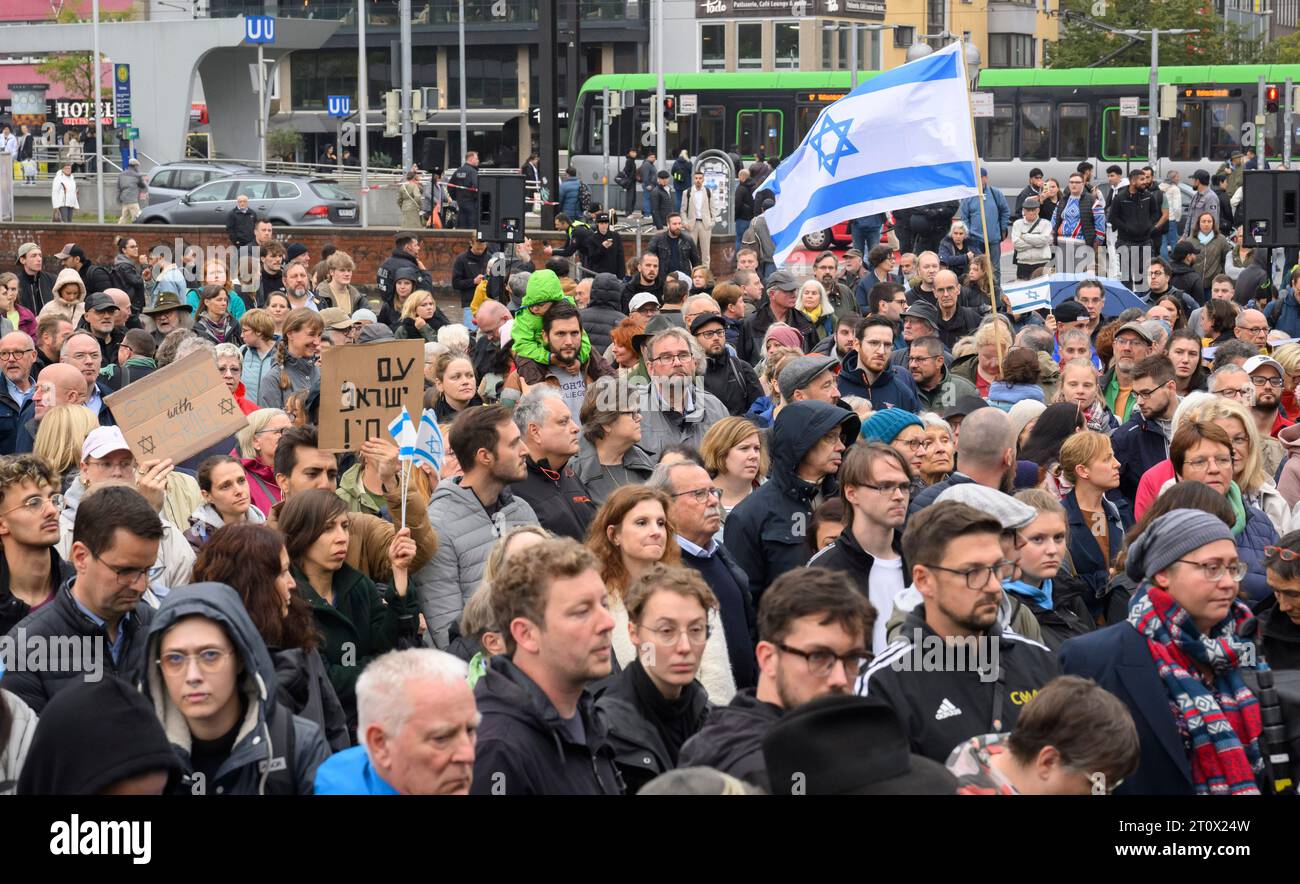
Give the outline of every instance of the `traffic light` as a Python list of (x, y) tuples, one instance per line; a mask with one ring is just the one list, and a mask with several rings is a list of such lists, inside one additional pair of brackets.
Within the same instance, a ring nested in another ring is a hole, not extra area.
[(670, 122), (675, 120), (676, 106), (674, 96), (666, 96), (663, 100), (663, 119), (665, 123)]
[(1279, 94), (1279, 90), (1278, 86), (1269, 84), (1265, 88), (1265, 101), (1267, 113), (1276, 113), (1278, 110)]

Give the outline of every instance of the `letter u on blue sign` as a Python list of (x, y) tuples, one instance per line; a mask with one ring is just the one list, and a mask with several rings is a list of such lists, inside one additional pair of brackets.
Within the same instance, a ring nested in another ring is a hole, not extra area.
[(272, 16), (245, 16), (245, 40), (254, 43), (273, 43), (275, 39), (275, 22)]
[(350, 96), (327, 96), (327, 110), (329, 115), (338, 117), (347, 116), (350, 112)]

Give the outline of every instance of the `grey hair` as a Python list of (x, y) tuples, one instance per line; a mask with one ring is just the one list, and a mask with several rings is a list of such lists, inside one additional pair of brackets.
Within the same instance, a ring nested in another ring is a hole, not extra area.
[(954, 439), (954, 432), (950, 423), (935, 413), (931, 412), (922, 412), (919, 417), (925, 425), (926, 429), (940, 429), (946, 432), (950, 440)]
[(684, 312), (691, 312), (691, 306), (697, 302), (707, 304), (707, 309), (701, 312), (721, 315), (722, 311), (720, 305), (711, 295), (701, 294), (690, 297), (686, 300)]
[(432, 341), (424, 343), (424, 359), (427, 364), (437, 359), (442, 354), (449, 352), (448, 346), (440, 341)]
[(99, 342), (89, 331), (83, 329), (75, 331), (66, 338), (60, 349), (60, 358), (65, 359), (69, 357), (71, 343), (76, 337), (83, 336), (87, 337), (94, 341), (98, 348)]
[(564, 401), (562, 394), (554, 387), (547, 385), (537, 385), (520, 399), (512, 414), (512, 419), (522, 434), (527, 435), (529, 425), (540, 425), (545, 421), (547, 414), (547, 402), (551, 400), (559, 400), (563, 405)]
[(238, 346), (228, 342), (224, 342), (215, 346), (215, 358), (219, 359), (223, 357), (233, 357), (239, 359), (242, 364), (242, 354)]
[(671, 476), (673, 470), (682, 467), (696, 467), (700, 466), (693, 461), (683, 460), (665, 464), (657, 464), (651, 476), (645, 483), (646, 488), (663, 491), (671, 495), (673, 491)]
[(284, 411), (278, 408), (261, 408), (247, 415), (247, 425), (236, 433), (236, 439), (242, 458), (254, 458), (256, 455), (252, 448), (252, 443), (254, 436), (263, 430), (273, 418), (287, 415)]
[(531, 275), (531, 271), (519, 271), (510, 275), (507, 281), (507, 285), (513, 297), (521, 300), (525, 296), (527, 285)]
[(444, 344), (449, 351), (468, 354), (470, 341), (468, 329), (462, 324), (448, 324), (439, 329), (437, 333), (438, 343)]
[(1040, 352), (1052, 353), (1054, 343), (1052, 334), (1045, 327), (1034, 325), (1028, 325), (1020, 331), (1018, 345)]
[(420, 679), (449, 684), (461, 683), (467, 685), (468, 667), (465, 662), (446, 652), (429, 648), (412, 648), (386, 653), (369, 663), (358, 678), (355, 688), (357, 704), (357, 733), (359, 742), (365, 746), (364, 735), (371, 724), (380, 724), (390, 738), (399, 734), (411, 710), (406, 693), (407, 685)]
[(180, 342), (176, 350), (175, 361), (178, 361), (199, 350), (207, 352), (215, 362), (216, 356), (216, 345), (209, 341), (194, 334)]
[(676, 327), (671, 327), (653, 336), (646, 345), (644, 351), (650, 357), (654, 356), (657, 346), (661, 341), (673, 338), (680, 340), (687, 345), (696, 363), (696, 373), (702, 372), (705, 357), (702, 349), (696, 340), (684, 328)]
[(965, 222), (959, 219), (953, 219), (950, 226), (950, 232), (954, 230), (960, 229), (965, 232), (969, 233), (969, 229), (965, 223)]
[(26, 347), (35, 349), (36, 345), (32, 338), (24, 332), (16, 330), (10, 333), (22, 336), (25, 342)]

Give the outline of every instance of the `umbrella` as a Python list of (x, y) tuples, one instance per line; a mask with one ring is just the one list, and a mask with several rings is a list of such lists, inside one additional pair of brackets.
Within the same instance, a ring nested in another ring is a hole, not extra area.
[(1105, 294), (1105, 299), (1102, 309), (1102, 316), (1106, 318), (1116, 317), (1127, 308), (1137, 308), (1145, 312), (1150, 305), (1116, 279), (1086, 274), (1064, 273), (1057, 273), (1037, 278), (1035, 282), (1049, 282), (1051, 286), (1051, 299), (1053, 306), (1074, 298), (1079, 284), (1086, 280), (1094, 280), (1102, 284)]

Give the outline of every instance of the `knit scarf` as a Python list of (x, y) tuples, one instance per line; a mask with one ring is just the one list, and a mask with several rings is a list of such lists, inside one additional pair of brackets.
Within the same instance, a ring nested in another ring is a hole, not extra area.
[(1003, 588), (1033, 602), (1045, 610), (1053, 609), (1052, 580), (1043, 580), (1042, 586), (1034, 586), (1021, 580), (1003, 582)]
[[(1260, 794), (1255, 775), (1263, 770), (1260, 742), (1262, 727), (1258, 701), (1244, 683), (1240, 673), (1241, 660), (1255, 657), (1252, 643), (1240, 637), (1242, 624), (1253, 616), (1243, 602), (1234, 602), (1228, 617), (1214, 627), (1209, 636), (1202, 635), (1189, 614), (1165, 591), (1144, 581), (1131, 605), (1127, 622), (1148, 640), (1148, 647), (1170, 700), (1176, 705), (1191, 746), (1189, 760), (1196, 794)], [(1213, 692), (1193, 673), (1198, 663), (1211, 669), (1215, 678)]]
[(1240, 537), (1245, 529), (1246, 521), (1246, 515), (1245, 506), (1239, 486), (1235, 482), (1231, 482), (1226, 497), (1234, 512), (1235, 520), (1231, 529), (1234, 537)]
[(1085, 426), (1090, 430), (1109, 434), (1111, 427), (1110, 419), (1112, 414), (1102, 401), (1098, 400), (1084, 412)]

